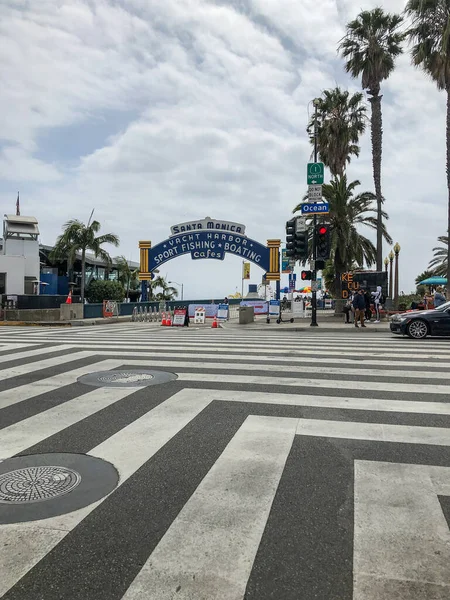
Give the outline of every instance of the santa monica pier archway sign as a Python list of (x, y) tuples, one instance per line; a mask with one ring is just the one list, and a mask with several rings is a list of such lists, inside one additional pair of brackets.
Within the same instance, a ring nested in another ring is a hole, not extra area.
[(280, 274), (280, 250), (281, 240), (268, 240), (265, 246), (245, 235), (245, 225), (233, 222), (216, 220), (206, 217), (205, 219), (178, 224), (171, 227), (171, 236), (153, 247), (151, 241), (140, 241), (140, 272), (139, 277), (142, 282), (142, 301), (147, 300), (147, 286), (145, 282), (153, 278), (153, 272), (166, 262), (179, 256), (190, 253), (193, 260), (206, 259), (223, 260), (226, 254), (232, 254), (255, 264), (265, 271), (267, 281), (277, 281), (277, 293), (279, 288)]

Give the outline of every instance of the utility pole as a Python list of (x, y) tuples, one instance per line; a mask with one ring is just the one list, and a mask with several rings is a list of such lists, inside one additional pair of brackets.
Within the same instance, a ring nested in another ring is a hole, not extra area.
[[(316, 235), (317, 217), (314, 213), (313, 222), (313, 263), (311, 271), (312, 271), (312, 302), (311, 321), (310, 326), (316, 327), (318, 326), (317, 319), (317, 298), (316, 283), (317, 279), (316, 264), (317, 253), (316, 246)], [(314, 163), (317, 163), (318, 155), (317, 143), (318, 133), (318, 122), (317, 120), (319, 99), (315, 99), (313, 102), (315, 110), (314, 133)]]

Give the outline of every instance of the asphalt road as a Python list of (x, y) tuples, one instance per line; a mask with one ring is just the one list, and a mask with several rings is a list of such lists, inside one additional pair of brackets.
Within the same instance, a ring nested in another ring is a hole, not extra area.
[(0, 328), (0, 597), (9, 600), (445, 600), (450, 599), (450, 340), (429, 339), (416, 341), (368, 331), (302, 332), (202, 328), (168, 329), (144, 322), (84, 328)]

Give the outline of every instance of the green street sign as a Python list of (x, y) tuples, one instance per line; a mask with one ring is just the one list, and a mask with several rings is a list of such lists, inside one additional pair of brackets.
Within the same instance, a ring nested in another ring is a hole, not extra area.
[(307, 168), (307, 185), (320, 185), (324, 183), (324, 163), (308, 163)]

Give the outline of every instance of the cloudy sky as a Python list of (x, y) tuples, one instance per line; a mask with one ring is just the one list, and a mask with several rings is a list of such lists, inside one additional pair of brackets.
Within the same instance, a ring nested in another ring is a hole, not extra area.
[[(335, 49), (345, 30), (345, 24), (361, 10), (380, 5), (391, 11), (402, 11), (406, 0), (145, 0), (0, 0), (0, 202), (2, 213), (14, 212), (17, 193), (20, 189), (22, 213), (38, 217), (42, 243), (53, 244), (64, 222), (72, 217), (87, 221), (93, 207), (104, 232), (111, 231), (121, 236), (120, 253), (138, 261), (138, 239), (151, 240), (154, 244), (168, 237), (171, 224), (207, 216), (246, 223), (248, 236), (264, 242), (268, 238), (284, 238), (285, 222), (305, 191), (305, 170), (311, 151), (305, 132), (312, 99), (327, 88), (339, 85), (356, 92), (360, 83), (348, 78)], [(383, 186), (391, 236), (401, 244), (401, 290), (412, 291), (415, 276), (426, 268), (438, 235), (446, 231), (445, 130), (445, 95), (412, 66), (406, 52), (392, 77), (382, 85), (384, 126)], [(224, 296), (241, 288), (241, 260), (230, 255), (223, 261), (193, 261), (187, 256), (165, 263), (161, 274), (184, 285), (185, 298)], [(363, 140), (361, 157), (348, 167), (349, 178), (362, 180), (361, 190), (373, 190), (369, 132)], [(259, 283), (263, 271), (252, 265), (252, 282)]]

